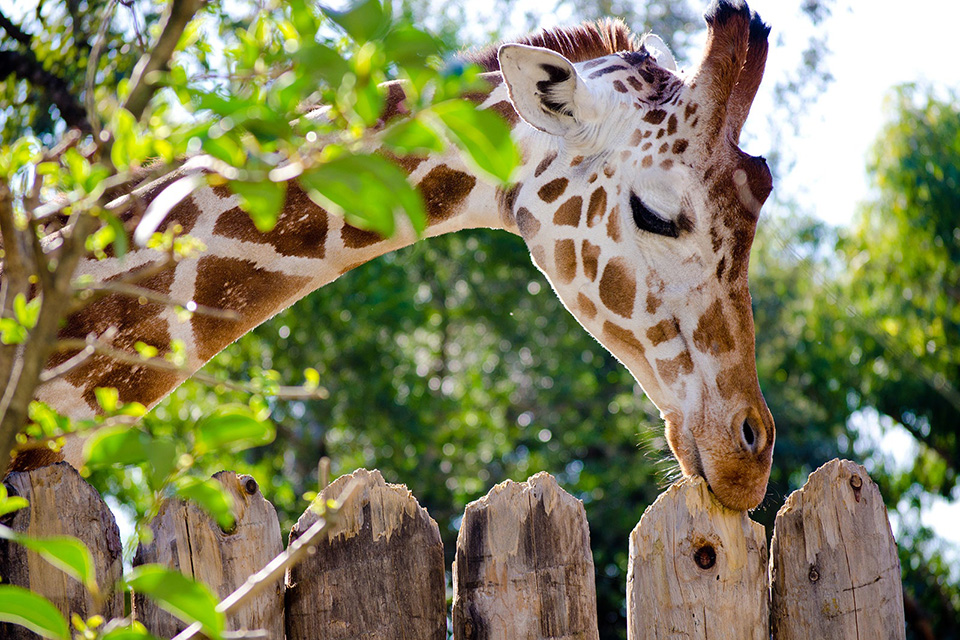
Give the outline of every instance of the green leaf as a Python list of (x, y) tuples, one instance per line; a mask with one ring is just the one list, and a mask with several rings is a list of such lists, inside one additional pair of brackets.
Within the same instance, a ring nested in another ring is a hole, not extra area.
[(402, 67), (428, 68), (427, 62), (430, 55), (442, 55), (441, 42), (430, 34), (407, 24), (402, 24), (392, 28), (383, 40), (383, 47), (387, 58)]
[(229, 183), (231, 190), (238, 195), (240, 205), (250, 216), (255, 226), (262, 232), (268, 232), (273, 229), (285, 200), (287, 184), (286, 182), (274, 182), (265, 180), (257, 182), (247, 182), (233, 181)]
[(36, 325), (39, 315), (42, 299), (39, 295), (28, 302), (27, 303), (25, 295), (19, 292), (15, 297), (14, 302), (14, 313), (17, 320), (22, 326), (28, 329), (32, 329)]
[(133, 465), (143, 463), (149, 459), (149, 450), (153, 443), (151, 437), (141, 430), (123, 425), (115, 425), (101, 428), (93, 433), (86, 441), (84, 447), (84, 455), (88, 468), (115, 465)]
[(155, 602), (158, 606), (188, 624), (198, 622), (202, 625), (205, 634), (214, 638), (221, 638), (225, 624), (225, 616), (216, 610), (218, 599), (206, 585), (191, 579), (176, 571), (157, 565), (147, 565), (134, 568), (125, 583), (137, 593), (145, 595)]
[(383, 135), (383, 144), (402, 154), (421, 152), (441, 152), (444, 147), (443, 141), (432, 128), (420, 119), (413, 118), (400, 121), (385, 131)]
[(357, 155), (341, 156), (301, 174), (300, 180), (309, 197), (321, 206), (334, 213), (344, 216), (351, 225), (387, 236), (393, 235), (396, 213), (405, 211), (417, 233), (422, 233), (426, 224), (426, 215), (420, 194), (408, 183), (406, 176), (396, 165), (379, 155)]
[(439, 118), (445, 126), (449, 136), (460, 149), (465, 152), (473, 165), (501, 182), (508, 182), (519, 160), (519, 156), (510, 134), (510, 128), (497, 113), (490, 110), (478, 110), (473, 103), (461, 99), (446, 101), (435, 105), (428, 110)]
[(235, 523), (233, 497), (223, 487), (219, 482), (213, 479), (201, 480), (193, 478), (186, 478), (177, 483), (176, 492), (180, 497), (195, 502), (217, 521), (218, 525), (225, 531), (231, 530)]
[(119, 393), (116, 388), (108, 387), (99, 387), (94, 389), (97, 402), (104, 412), (109, 414), (115, 411), (119, 403)]
[(0, 321), (0, 341), (7, 345), (16, 344), (22, 344), (27, 338), (27, 331), (18, 321), (13, 318), (2, 318)]
[(135, 621), (118, 625), (114, 625), (110, 623), (108, 623), (100, 640), (156, 640), (156, 637), (148, 632), (142, 623)]
[(127, 253), (129, 246), (129, 242), (127, 233), (122, 223), (118, 217), (107, 212), (101, 213), (101, 215), (109, 227), (114, 230), (114, 239), (113, 241), (114, 253), (117, 258), (123, 258)]
[(222, 135), (215, 138), (207, 138), (202, 145), (203, 151), (235, 167), (242, 167), (246, 161), (246, 152), (241, 144), (236, 141), (232, 135)]
[(10, 585), (0, 585), (0, 621), (16, 624), (24, 627), (45, 638), (69, 640), (70, 636), (69, 627), (67, 621), (57, 608), (47, 599), (24, 588)]
[(198, 422), (195, 433), (195, 451), (198, 456), (211, 451), (237, 451), (270, 443), (275, 438), (275, 427), (270, 421), (258, 419), (250, 409), (242, 405), (232, 405), (221, 408), (211, 415), (204, 417)]
[(80, 582), (92, 593), (98, 593), (95, 567), (91, 553), (83, 542), (73, 537), (67, 536), (54, 536), (39, 538), (21, 535), (5, 526), (0, 525), (0, 538), (13, 541), (37, 553), (49, 563)]
[(349, 70), (349, 65), (335, 49), (315, 42), (304, 42), (294, 56), (295, 66), (298, 73), (304, 73), (313, 78), (324, 81), (334, 86), (338, 85)]
[(110, 150), (112, 163), (121, 171), (126, 169), (131, 165), (139, 164), (138, 150), (139, 144), (139, 128), (135, 117), (128, 110), (120, 108), (114, 114), (110, 127), (113, 133), (114, 141)]
[(391, 15), (389, 7), (384, 7), (379, 0), (355, 0), (345, 11), (336, 11), (328, 7), (322, 6), (320, 8), (324, 15), (341, 27), (351, 38), (360, 43), (369, 41), (382, 34), (389, 24)]
[(20, 496), (9, 496), (6, 486), (0, 482), (0, 516), (3, 516), (29, 506), (28, 500)]

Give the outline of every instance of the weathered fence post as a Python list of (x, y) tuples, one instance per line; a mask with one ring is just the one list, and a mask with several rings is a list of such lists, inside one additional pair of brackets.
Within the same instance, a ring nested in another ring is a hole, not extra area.
[[(122, 574), (122, 549), (119, 531), (112, 514), (97, 492), (68, 464), (62, 462), (27, 472), (12, 472), (4, 481), (10, 495), (21, 495), (29, 501), (29, 507), (12, 513), (3, 522), (19, 533), (40, 538), (58, 535), (66, 535), (78, 538), (87, 546), (93, 557), (99, 589), (106, 598), (101, 607), (97, 607), (90, 595), (80, 583), (46, 562), (35, 553), (14, 542), (0, 540), (0, 575), (5, 583), (25, 587), (49, 599), (68, 617), (75, 612), (85, 619), (98, 613), (108, 619), (123, 616), (123, 592), (113, 592), (113, 587)], [(38, 637), (21, 626), (0, 623), (0, 638), (15, 640)]]
[(903, 639), (905, 634), (900, 565), (896, 547), (880, 492), (863, 467), (850, 461), (832, 460), (812, 473), (803, 488), (791, 494), (777, 516), (771, 550), (772, 627), (774, 638), (784, 640), (831, 638), (840, 640)]
[(711, 494), (705, 481), (700, 477), (683, 479), (664, 492), (645, 512), (630, 537), (627, 589), (628, 639), (633, 640), (682, 637), (690, 639), (737, 640), (769, 638), (767, 582), (766, 578), (767, 552), (764, 528), (749, 519), (746, 513), (725, 509)]
[(561, 489), (550, 474), (538, 473), (522, 484), (508, 481), (495, 486), (486, 496), (467, 506), (460, 530), (454, 567), (454, 594), (453, 620), (455, 640), (589, 640), (598, 638), (594, 568), (585, 513), (582, 503)]
[[(445, 579), (442, 542), (437, 524), (403, 485), (387, 484), (379, 472), (361, 469), (348, 476), (342, 476), (323, 490), (318, 500), (336, 499), (353, 478), (362, 483), (339, 513), (337, 524), (316, 544), (316, 552), (288, 571), (286, 596), (287, 640), (315, 639), (332, 640), (362, 638), (366, 640), (446, 640)], [(300, 518), (289, 536), (291, 542), (316, 521), (318, 516), (309, 508)]]
[[(261, 494), (253, 477), (222, 470), (213, 476), (233, 495), (236, 521), (234, 529), (225, 533), (216, 522), (195, 504), (176, 500), (167, 501), (151, 524), (154, 537), (152, 543), (140, 545), (133, 564), (157, 563), (174, 568), (208, 585), (222, 599), (239, 587), (249, 576), (260, 569), (282, 550), (282, 538), (275, 508)], [(265, 630), (270, 638), (283, 638), (283, 584), (278, 581), (275, 587), (260, 594), (227, 620), (228, 630)], [(134, 616), (154, 634), (161, 637), (172, 637), (187, 626), (143, 596), (134, 594)]]

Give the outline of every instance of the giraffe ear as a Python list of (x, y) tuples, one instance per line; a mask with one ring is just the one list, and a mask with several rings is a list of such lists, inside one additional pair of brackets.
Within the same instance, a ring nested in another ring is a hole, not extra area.
[(558, 53), (542, 48), (516, 44), (504, 44), (498, 52), (501, 71), (508, 87), (509, 97), (520, 116), (533, 127), (550, 134), (560, 136), (579, 126), (596, 118), (597, 112), (594, 98), (570, 61)]
[(642, 41), (642, 45), (654, 58), (659, 66), (674, 72), (678, 71), (675, 58), (666, 43), (657, 35), (651, 33), (645, 35)]

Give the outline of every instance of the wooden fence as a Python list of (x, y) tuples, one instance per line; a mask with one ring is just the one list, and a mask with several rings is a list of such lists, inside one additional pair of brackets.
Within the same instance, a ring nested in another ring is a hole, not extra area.
[[(667, 490), (646, 511), (630, 537), (627, 588), (628, 637), (632, 640), (670, 638), (884, 639), (905, 637), (899, 560), (880, 493), (861, 465), (834, 459), (813, 473), (804, 487), (792, 494), (778, 514), (769, 557), (763, 529), (744, 514), (720, 507), (701, 479), (684, 479)], [(442, 640), (448, 638), (444, 557), (438, 526), (404, 486), (387, 484), (378, 471), (359, 470), (330, 484), (320, 499), (336, 499), (351, 478), (359, 478), (359, 488), (340, 512), (336, 525), (317, 541), (314, 552), (288, 572), (285, 579), (227, 620), (232, 630), (264, 629), (268, 638)], [(593, 564), (584, 507), (544, 472), (522, 483), (504, 482), (465, 508), (453, 568), (453, 637), (457, 640), (598, 640)], [(139, 550), (134, 563), (160, 562), (203, 580), (225, 597), (282, 549), (281, 535), (274, 507), (262, 497), (253, 478), (223, 471), (215, 477), (233, 494), (238, 513), (236, 528), (226, 533), (194, 505), (170, 501), (153, 523), (154, 540)], [(72, 468), (62, 463), (5, 478), (9, 491), (28, 498), (31, 506), (6, 517), (6, 525), (29, 535), (74, 535), (91, 547), (104, 590), (121, 574), (120, 546), (116, 523), (98, 495)], [(18, 545), (0, 540), (0, 574), (4, 581), (30, 588), (54, 601), (65, 612), (94, 613), (80, 585)], [(157, 635), (170, 638), (184, 625), (135, 594), (132, 613)], [(308, 509), (290, 533), (291, 543), (318, 518)], [(0, 637), (15, 639), (36, 637), (21, 628), (0, 624)], [(109, 616), (122, 613), (123, 595), (108, 599), (101, 612)]]

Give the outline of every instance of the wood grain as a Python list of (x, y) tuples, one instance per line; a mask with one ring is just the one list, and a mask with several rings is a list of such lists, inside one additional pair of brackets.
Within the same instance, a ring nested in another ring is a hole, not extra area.
[[(38, 555), (13, 542), (0, 539), (0, 575), (5, 583), (24, 587), (51, 600), (69, 620), (72, 612), (86, 619), (98, 613), (107, 619), (123, 616), (123, 593), (111, 591), (122, 573), (122, 549), (118, 527), (112, 514), (97, 492), (66, 462), (59, 463), (26, 472), (13, 472), (3, 480), (10, 495), (19, 495), (27, 499), (31, 505), (3, 519), (3, 523), (20, 533), (39, 538), (58, 535), (73, 536), (83, 542), (92, 554), (98, 585), (105, 598), (100, 607), (81, 584), (47, 562)], [(39, 637), (20, 626), (0, 622), (0, 638), (15, 640)]]
[[(275, 508), (261, 494), (257, 483), (251, 476), (222, 471), (214, 476), (233, 497), (236, 521), (234, 529), (228, 533), (223, 531), (215, 521), (195, 504), (177, 500), (166, 501), (151, 525), (154, 537), (152, 543), (140, 545), (133, 566), (149, 563), (157, 563), (173, 568), (208, 585), (221, 600), (282, 551), (282, 539)], [(228, 630), (265, 630), (270, 638), (282, 638), (284, 626), (283, 585), (279, 580), (276, 586), (255, 598), (227, 620)], [(173, 637), (187, 626), (155, 605), (145, 596), (134, 594), (134, 616), (158, 637)]]
[(832, 460), (812, 473), (803, 488), (791, 494), (777, 516), (771, 551), (772, 631), (777, 640), (821, 639), (857, 640), (902, 639), (905, 635), (900, 563), (881, 494), (863, 467), (850, 461)]
[(594, 566), (589, 540), (589, 529), (582, 503), (561, 489), (553, 477), (545, 473), (539, 473), (522, 483), (508, 481), (496, 486), (484, 497), (468, 505), (460, 529), (454, 566), (454, 600), (453, 615), (455, 640), (593, 640), (598, 639)]
[[(437, 524), (403, 485), (386, 484), (380, 472), (361, 469), (332, 483), (318, 496), (320, 501), (335, 499), (353, 478), (357, 478), (362, 484), (338, 515), (337, 525), (316, 546), (316, 553), (287, 572), (287, 640), (342, 640), (360, 638), (367, 640), (446, 640), (445, 579), (442, 542)], [(291, 542), (316, 521), (317, 515), (309, 508), (301, 517), (290, 534)]]
[(715, 500), (703, 478), (683, 478), (667, 490), (645, 512), (630, 537), (627, 595), (628, 638), (632, 640), (672, 638), (724, 640), (768, 639), (767, 552), (764, 527), (750, 520), (746, 513), (727, 509)]

